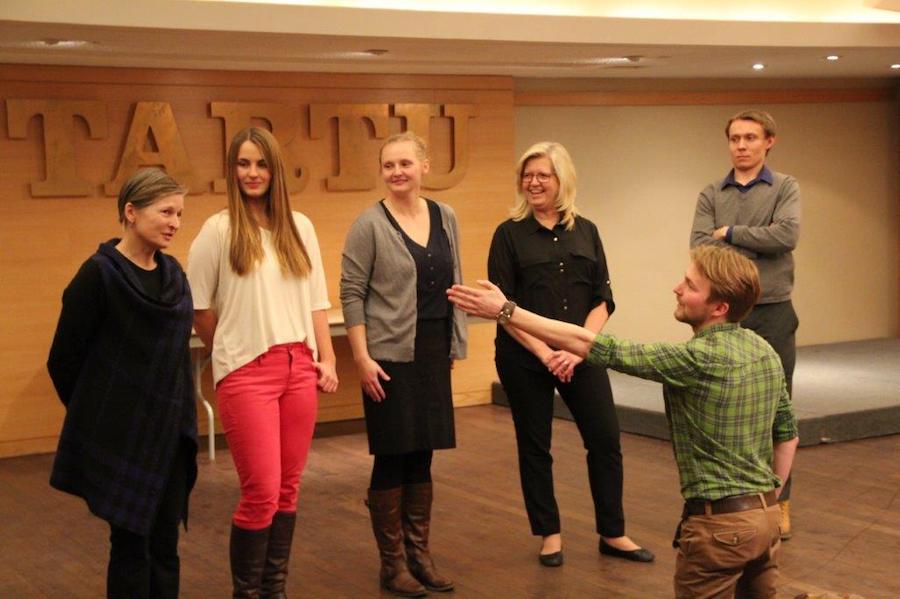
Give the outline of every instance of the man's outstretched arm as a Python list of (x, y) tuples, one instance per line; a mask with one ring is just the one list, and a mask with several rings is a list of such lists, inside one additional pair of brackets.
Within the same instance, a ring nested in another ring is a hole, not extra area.
[[(552, 347), (566, 350), (583, 358), (586, 357), (596, 333), (583, 327), (543, 317), (516, 306), (509, 320), (509, 324), (543, 341)], [(485, 289), (477, 289), (455, 284), (447, 293), (451, 302), (469, 314), (489, 319), (496, 319), (507, 300), (499, 288), (488, 281), (480, 280), (476, 282)]]

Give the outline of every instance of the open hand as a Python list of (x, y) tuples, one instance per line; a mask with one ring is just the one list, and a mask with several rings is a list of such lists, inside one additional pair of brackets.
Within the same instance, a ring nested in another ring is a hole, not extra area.
[(476, 288), (458, 284), (447, 290), (449, 300), (457, 307), (471, 315), (495, 320), (507, 299), (499, 288), (488, 280), (476, 280), (483, 289)]
[(381, 402), (386, 396), (385, 392), (381, 384), (381, 380), (389, 381), (391, 377), (386, 374), (378, 363), (370, 358), (356, 364), (360, 378), (363, 391), (375, 402)]

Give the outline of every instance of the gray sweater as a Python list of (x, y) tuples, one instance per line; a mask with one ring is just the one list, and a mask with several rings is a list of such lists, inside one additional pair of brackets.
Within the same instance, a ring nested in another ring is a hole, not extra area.
[[(372, 359), (401, 362), (413, 362), (417, 319), (416, 266), (400, 232), (395, 229), (388, 219), (380, 203), (376, 203), (361, 214), (349, 229), (343, 252), (340, 291), (345, 327), (365, 325), (368, 351)], [(461, 283), (458, 228), (454, 210), (449, 206), (438, 201), (443, 227), (450, 244), (453, 262), (453, 283)], [(467, 338), (465, 314), (454, 307), (450, 357), (456, 359), (466, 358)]]
[[(799, 185), (792, 176), (772, 171), (773, 185), (760, 181), (744, 193), (733, 186), (723, 187), (724, 179), (709, 185), (699, 194), (690, 241), (691, 248), (704, 244), (712, 244), (731, 247), (753, 260), (759, 271), (762, 291), (759, 304), (789, 301), (794, 281), (794, 262), (792, 252), (798, 243), (801, 213)], [(731, 242), (713, 239), (712, 233), (723, 225), (732, 227)]]

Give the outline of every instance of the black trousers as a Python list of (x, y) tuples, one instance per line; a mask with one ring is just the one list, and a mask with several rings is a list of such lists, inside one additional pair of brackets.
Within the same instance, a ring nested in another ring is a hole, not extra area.
[(179, 525), (183, 517), (187, 498), (187, 466), (188, 454), (182, 442), (174, 459), (168, 482), (163, 494), (155, 521), (149, 535), (144, 536), (111, 524), (110, 541), (111, 545), (107, 579), (107, 598), (112, 599), (176, 599), (179, 593), (180, 561), (178, 554)]
[[(796, 345), (795, 336), (799, 321), (791, 301), (769, 304), (757, 304), (746, 318), (741, 322), (741, 326), (752, 330), (765, 339), (780, 357), (785, 375), (788, 392), (792, 394), (792, 380), (796, 359)], [(784, 501), (790, 498), (792, 478), (788, 477), (779, 500)]]
[(521, 485), (532, 533), (544, 537), (561, 531), (559, 512), (553, 489), (551, 443), (554, 390), (558, 390), (573, 416), (585, 446), (589, 482), (595, 510), (597, 532), (606, 537), (624, 536), (624, 516), (622, 504), (623, 472), (618, 423), (608, 376), (605, 369), (582, 364), (577, 367), (570, 383), (562, 383), (548, 371), (537, 371), (522, 367), (516, 359), (498, 355), (496, 362), (498, 373), (510, 404), (516, 432)]

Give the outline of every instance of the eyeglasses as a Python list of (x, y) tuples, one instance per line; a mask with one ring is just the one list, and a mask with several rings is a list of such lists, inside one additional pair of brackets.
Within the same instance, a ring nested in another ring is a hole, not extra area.
[(538, 172), (532, 173), (526, 173), (521, 174), (521, 180), (523, 183), (530, 182), (535, 179), (540, 183), (546, 183), (552, 179), (555, 175), (551, 173)]

